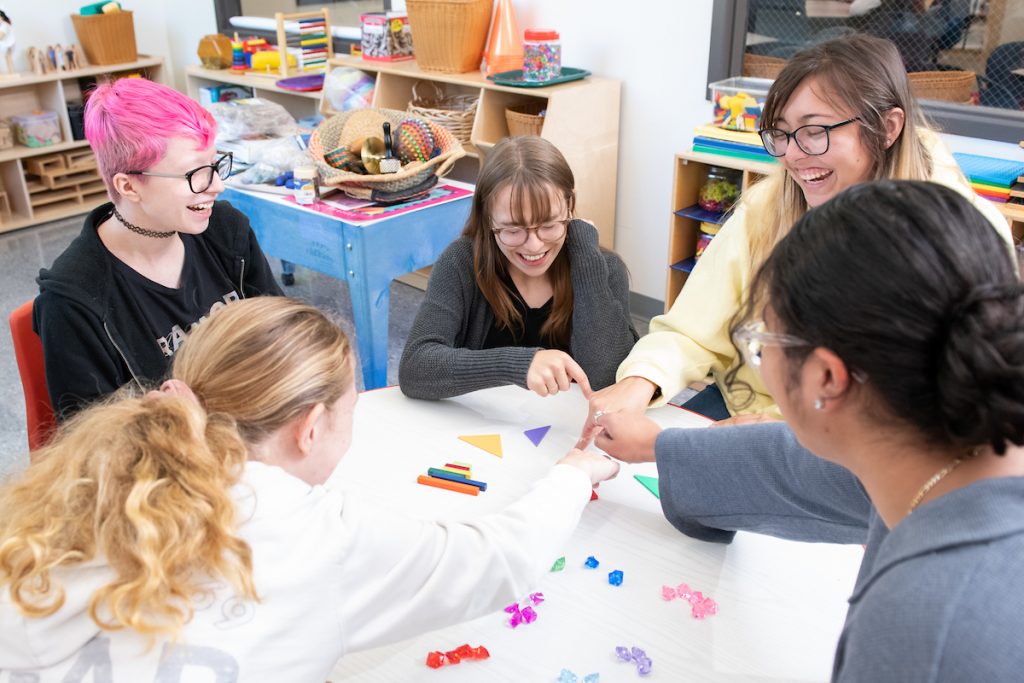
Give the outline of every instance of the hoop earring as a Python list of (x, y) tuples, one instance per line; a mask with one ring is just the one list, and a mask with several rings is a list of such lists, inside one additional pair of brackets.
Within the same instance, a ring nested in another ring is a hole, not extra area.
[(824, 409), (825, 405), (825, 402), (823, 398), (817, 398), (814, 402), (814, 408), (819, 411)]

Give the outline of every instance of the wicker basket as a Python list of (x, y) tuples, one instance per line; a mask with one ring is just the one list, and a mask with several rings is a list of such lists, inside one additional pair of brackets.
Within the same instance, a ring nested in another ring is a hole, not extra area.
[(505, 114), (510, 136), (540, 135), (544, 122), (544, 118), (541, 114), (544, 108), (543, 103), (531, 103), (523, 105), (518, 105), (506, 108)]
[(908, 73), (908, 77), (913, 94), (919, 99), (925, 99), (967, 103), (971, 102), (976, 88), (975, 72), (970, 71), (937, 71), (915, 72)]
[(742, 75), (746, 77), (765, 78), (774, 80), (779, 74), (786, 64), (786, 60), (781, 58), (761, 55), (750, 53), (744, 53), (742, 68)]
[[(463, 145), (469, 145), (479, 97), (475, 95), (448, 95), (438, 83), (431, 81), (418, 81), (412, 87), (412, 98), (407, 107), (408, 111), (433, 123), (444, 126)], [(429, 93), (423, 93), (417, 89), (424, 85), (432, 87)]]
[(95, 65), (117, 64), (137, 61), (137, 50), (132, 11), (122, 11), (107, 14), (87, 15), (71, 15), (72, 22), (88, 62)]
[(406, 5), (418, 65), (423, 70), (450, 73), (465, 73), (479, 68), (491, 18), (493, 0), (407, 0)]
[(422, 183), (432, 175), (443, 176), (451, 169), (457, 159), (466, 155), (462, 145), (443, 127), (427, 120), (441, 153), (426, 161), (406, 164), (398, 173), (366, 175), (339, 169), (327, 164), (324, 158), (325, 154), (342, 146), (349, 145), (369, 132), (363, 125), (345, 126), (352, 117), (369, 120), (368, 113), (372, 112), (390, 123), (395, 127), (405, 119), (418, 118), (400, 110), (377, 109), (373, 110), (355, 110), (334, 115), (322, 122), (310, 138), (308, 150), (318, 169), (322, 184), (339, 186), (347, 194), (357, 197), (369, 197), (371, 191), (397, 192), (414, 187)]

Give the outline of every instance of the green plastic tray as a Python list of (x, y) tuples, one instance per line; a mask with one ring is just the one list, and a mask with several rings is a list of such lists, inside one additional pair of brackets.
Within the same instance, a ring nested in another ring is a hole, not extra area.
[(534, 88), (539, 88), (582, 79), (591, 75), (591, 71), (569, 67), (562, 67), (560, 76), (546, 81), (524, 81), (522, 69), (495, 74), (486, 78), (496, 84), (515, 87)]

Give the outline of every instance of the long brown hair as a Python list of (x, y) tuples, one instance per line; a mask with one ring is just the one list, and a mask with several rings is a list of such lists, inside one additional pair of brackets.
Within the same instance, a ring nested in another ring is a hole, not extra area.
[[(498, 327), (518, 332), (523, 329), (524, 321), (514, 302), (514, 294), (510, 289), (509, 262), (497, 245), (491, 221), (494, 199), (506, 187), (511, 187), (511, 217), (516, 224), (526, 225), (526, 214), (533, 218), (549, 216), (552, 210), (550, 193), (552, 189), (562, 198), (571, 217), (575, 208), (574, 176), (565, 158), (553, 144), (537, 136), (507, 137), (498, 142), (488, 154), (478, 178), (470, 214), (462, 234), (472, 241), (476, 283), (493, 310)], [(567, 248), (569, 238), (567, 233), (566, 242), (547, 271), (553, 290), (553, 302), (549, 316), (541, 330), (541, 335), (552, 347), (568, 349), (570, 344), (573, 297)]]
[(64, 604), (65, 593), (56, 573), (100, 557), (114, 575), (89, 598), (90, 617), (103, 629), (131, 628), (142, 634), (176, 634), (191, 617), (193, 600), (211, 577), (221, 578), (243, 598), (256, 600), (251, 549), (237, 534), (239, 519), (230, 488), (239, 481), (250, 449), (294, 417), (322, 402), (329, 407), (352, 385), (352, 359), (345, 333), (314, 307), (282, 297), (260, 297), (233, 303), (212, 315), (189, 338), (175, 358), (172, 376), (190, 385), (197, 398), (117, 398), (85, 410), (71, 419), (20, 478), (0, 487), (0, 586), (26, 617), (50, 616)]
[[(863, 145), (873, 159), (870, 179), (928, 180), (932, 172), (932, 158), (920, 136), (929, 134), (930, 129), (911, 90), (902, 59), (895, 45), (890, 41), (863, 34), (852, 34), (817, 44), (801, 51), (791, 58), (772, 85), (766, 99), (761, 122), (762, 129), (775, 126), (783, 109), (799, 86), (809, 77), (816, 77), (823, 84), (826, 95), (860, 118), (858, 127)], [(779, 241), (809, 208), (799, 186), (781, 165), (757, 186), (747, 209), (751, 247), (750, 274), (754, 273)], [(904, 128), (891, 145), (886, 146), (885, 114), (896, 107), (905, 112)]]

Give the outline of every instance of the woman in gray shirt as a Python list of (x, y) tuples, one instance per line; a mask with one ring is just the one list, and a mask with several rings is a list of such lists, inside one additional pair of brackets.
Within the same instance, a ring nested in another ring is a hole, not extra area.
[(667, 518), (685, 534), (726, 543), (738, 529), (800, 540), (866, 544), (865, 553), (835, 657), (834, 681), (1020, 681), (1024, 664), (1019, 635), (1024, 628), (1024, 420), (1024, 290), (1015, 264), (988, 222), (962, 196), (937, 184), (903, 181), (882, 181), (853, 187), (802, 218), (765, 263), (752, 285), (752, 302), (733, 324), (733, 339), (747, 363), (758, 367), (788, 422), (707, 430), (661, 430), (644, 417), (623, 412), (600, 415), (597, 445), (626, 461), (657, 460), (662, 506)]
[(402, 392), (413, 398), (442, 399), (490, 387), (514, 384), (545, 396), (569, 389), (575, 380), (588, 398), (591, 391), (613, 384), (616, 369), (638, 338), (629, 314), (628, 272), (618, 255), (600, 248), (595, 226), (574, 216), (574, 176), (567, 162), (554, 145), (536, 136), (503, 138), (488, 154), (476, 186), (470, 215), (461, 237), (446, 248), (433, 267), (425, 298), (410, 332), (399, 367), (399, 381)]

